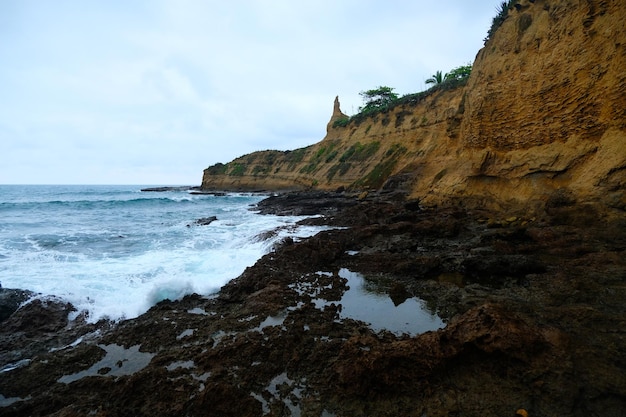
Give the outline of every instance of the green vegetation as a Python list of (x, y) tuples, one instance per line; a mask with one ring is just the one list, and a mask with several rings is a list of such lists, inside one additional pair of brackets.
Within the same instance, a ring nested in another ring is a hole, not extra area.
[(376, 153), (380, 147), (380, 142), (376, 141), (364, 145), (359, 142), (356, 143), (346, 150), (339, 159), (340, 162), (355, 161), (365, 161)]
[(398, 128), (401, 126), (404, 121), (405, 117), (411, 115), (412, 113), (406, 110), (403, 110), (399, 112), (396, 115), (395, 127)]
[(255, 165), (252, 171), (252, 175), (255, 176), (259, 176), (259, 175), (263, 176), (267, 175), (267, 174), (269, 170), (269, 166), (265, 165)]
[(361, 113), (365, 113), (387, 109), (394, 101), (398, 99), (398, 95), (393, 92), (393, 88), (385, 86), (380, 86), (371, 90), (363, 91), (358, 94), (362, 96), (365, 105), (359, 109)]
[(345, 175), (347, 172), (353, 166), (348, 162), (339, 162), (330, 168), (327, 174), (327, 179), (329, 183), (334, 177), (337, 173), (341, 176)]
[(288, 164), (287, 171), (293, 171), (296, 167), (298, 163), (302, 162), (307, 152), (308, 147), (304, 148), (297, 149), (293, 151), (285, 151), (284, 155), (284, 159)]
[(313, 162), (312, 162), (301, 168), (299, 172), (305, 174), (311, 173), (315, 171), (317, 168), (318, 164)]
[(466, 79), (471, 73), (472, 67), (471, 63), (466, 65), (460, 66), (453, 69), (450, 72), (445, 74), (444, 78), (444, 82), (449, 82), (457, 80)]
[[(378, 141), (365, 144), (358, 142), (348, 148), (340, 157), (337, 163), (330, 168), (327, 174), (327, 180), (330, 182), (336, 175), (343, 176), (353, 167), (353, 164), (358, 165), (362, 162), (374, 156), (379, 151), (381, 143)], [(398, 152), (400, 145), (395, 144), (389, 150), (393, 149), (392, 154)], [(407, 148), (402, 148), (404, 153)]]
[(437, 85), (442, 83), (444, 79), (444, 77), (441, 71), (435, 71), (437, 72), (425, 81), (426, 84), (432, 84)]
[(217, 163), (213, 165), (208, 167), (205, 171), (208, 175), (222, 175), (226, 174), (229, 165), (221, 163)]
[(393, 156), (395, 153), (398, 156), (407, 152), (407, 148), (402, 145), (395, 143), (388, 149), (384, 156), (386, 158)]
[(333, 161), (336, 157), (338, 155), (338, 151), (337, 150), (333, 150), (329, 152), (325, 160), (325, 163), (329, 163)]
[(349, 124), (350, 120), (349, 116), (344, 118), (338, 119), (333, 122), (333, 126), (334, 128), (341, 127), (345, 127)]
[[(377, 115), (383, 114), (381, 121), (382, 125), (387, 125), (391, 120), (386, 115), (390, 110), (400, 105), (415, 105), (425, 98), (436, 92), (450, 90), (463, 86), (467, 83), (472, 67), (471, 63), (453, 69), (449, 72), (443, 75), (441, 71), (437, 71), (432, 77), (427, 80), (427, 83), (434, 85), (427, 90), (422, 92), (405, 95), (401, 97), (394, 93), (391, 87), (382, 86), (360, 93), (364, 100), (364, 106), (360, 108), (358, 113), (348, 118), (335, 121), (332, 127), (344, 127), (353, 122), (358, 125), (371, 116), (375, 121)], [(396, 120), (396, 127), (400, 126), (403, 120), (403, 116)]]
[(284, 154), (284, 158), (286, 162), (301, 162), (306, 154), (307, 148), (301, 148), (291, 151), (285, 151)]
[(509, 10), (513, 7), (517, 0), (503, 0), (500, 5), (496, 7), (497, 15), (492, 19), (492, 23), (487, 35), (487, 36), (484, 40), (485, 44), (491, 39), (493, 35), (506, 19), (508, 15)]
[(364, 187), (375, 188), (380, 188), (391, 174), (397, 163), (400, 156), (407, 152), (407, 148), (397, 143), (391, 146), (385, 153), (381, 162), (376, 165), (369, 173), (354, 183), (354, 186), (360, 188)]
[(364, 177), (355, 183), (355, 186), (359, 187), (367, 187), (377, 189), (381, 187), (386, 180), (391, 174), (394, 168), (397, 163), (397, 159), (388, 159), (382, 161), (378, 164)]
[[(233, 176), (243, 176), (246, 170), (246, 165), (245, 165), (241, 163), (232, 163), (232, 167), (228, 175)], [(230, 166), (231, 164), (227, 164)]]
[(306, 174), (315, 172), (317, 170), (320, 163), (329, 163), (337, 156), (338, 152), (335, 148), (339, 142), (338, 140), (330, 140), (326, 142), (326, 146), (321, 146), (311, 158), (308, 164), (300, 169), (300, 173)]
[(283, 153), (279, 151), (267, 151), (267, 152), (265, 155), (265, 163), (268, 165), (273, 165), (279, 155)]
[(426, 84), (432, 84), (436, 86), (446, 83), (453, 83), (457, 81), (465, 79), (470, 76), (471, 71), (472, 67), (471, 63), (466, 65), (457, 67), (451, 70), (450, 72), (443, 75), (441, 71), (436, 71), (436, 73), (426, 80)]

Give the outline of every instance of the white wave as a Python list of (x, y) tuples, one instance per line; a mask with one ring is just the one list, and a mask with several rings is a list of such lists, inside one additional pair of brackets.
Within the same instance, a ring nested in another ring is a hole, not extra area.
[[(249, 211), (249, 206), (261, 197), (233, 196), (229, 198), (198, 198), (198, 204), (188, 205), (183, 209), (160, 208), (157, 213), (151, 208), (142, 208), (122, 213), (113, 209), (93, 217), (64, 217), (62, 224), (56, 217), (44, 218), (41, 224), (23, 224), (5, 237), (0, 237), (0, 281), (4, 287), (28, 289), (46, 295), (55, 295), (70, 301), (77, 309), (88, 311), (88, 320), (94, 322), (105, 317), (115, 320), (136, 317), (163, 299), (178, 299), (193, 292), (207, 295), (214, 293), (231, 279), (235, 278), (267, 252), (280, 240), (287, 236), (299, 238), (311, 235), (322, 229), (313, 227), (291, 227), (300, 217), (263, 216)], [(186, 227), (196, 219), (217, 214), (218, 220), (206, 226)], [(255, 240), (256, 235), (276, 230), (267, 240)]]

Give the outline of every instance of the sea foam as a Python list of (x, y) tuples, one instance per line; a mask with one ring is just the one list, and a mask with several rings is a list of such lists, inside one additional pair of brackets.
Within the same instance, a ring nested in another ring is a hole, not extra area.
[[(250, 208), (264, 196), (236, 194), (224, 196), (196, 196), (184, 192), (140, 193), (137, 187), (126, 186), (22, 187), (0, 186), (0, 282), (4, 287), (28, 289), (46, 295), (54, 295), (70, 301), (77, 309), (88, 311), (88, 320), (93, 322), (105, 317), (113, 320), (135, 318), (163, 299), (179, 299), (189, 293), (213, 294), (227, 282), (239, 275), (286, 236), (301, 238), (315, 234), (320, 228), (294, 226), (301, 217), (287, 217), (255, 214)], [(196, 219), (215, 215), (218, 219), (207, 226), (194, 225)]]

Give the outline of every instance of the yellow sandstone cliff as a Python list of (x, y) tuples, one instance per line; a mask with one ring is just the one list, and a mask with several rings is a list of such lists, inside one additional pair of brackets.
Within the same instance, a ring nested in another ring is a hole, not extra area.
[(289, 152), (261, 151), (240, 157), (227, 164), (217, 164), (204, 170), (202, 188), (236, 190), (336, 189), (342, 187), (356, 191), (370, 189), (402, 189), (426, 205), (458, 204), (504, 210), (531, 210), (541, 207), (553, 197), (620, 211), (626, 210), (626, 12), (621, 0), (521, 0), (511, 8), (506, 19), (478, 54), (466, 85), (419, 94), (388, 111), (364, 118), (353, 118), (347, 123), (336, 98), (326, 137), (319, 143)]

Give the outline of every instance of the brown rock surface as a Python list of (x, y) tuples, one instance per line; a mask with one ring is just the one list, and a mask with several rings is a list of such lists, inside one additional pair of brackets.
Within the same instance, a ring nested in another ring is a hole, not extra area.
[(341, 186), (354, 190), (379, 188), (384, 185), (404, 189), (430, 206), (453, 203), (467, 206), (509, 210), (522, 213), (542, 207), (557, 190), (568, 190), (576, 201), (599, 205), (601, 213), (626, 209), (626, 73), (626, 11), (619, 0), (563, 0), (557, 1), (521, 0), (476, 57), (467, 85), (448, 91), (435, 90), (374, 116), (352, 121), (345, 127), (333, 126), (341, 114), (336, 101), (326, 137), (317, 144), (290, 152), (266, 151), (246, 155), (227, 164), (205, 170), (202, 185), (204, 189), (254, 189), (277, 190), (317, 188), (331, 190)]
[[(341, 127), (329, 122), (327, 137), (319, 143), (293, 152), (261, 151), (205, 170), (202, 189), (324, 189), (333, 191), (278, 195), (258, 205), (263, 213), (324, 215), (305, 222), (339, 227), (299, 242), (285, 241), (213, 296), (190, 295), (177, 302), (163, 301), (135, 320), (94, 325), (67, 318), (73, 307), (62, 302), (41, 300), (13, 309), (0, 325), (0, 416), (386, 416), (507, 416), (524, 407), (531, 416), (623, 416), (626, 405), (626, 233), (624, 182), (626, 178), (625, 28), (626, 10), (617, 0), (522, 0), (478, 55), (467, 86), (451, 90), (437, 90), (386, 112)], [(429, 313), (438, 315), (447, 326), (416, 335), (379, 331), (362, 321), (345, 315), (344, 295), (351, 290), (345, 270), (363, 274), (367, 287), (401, 305), (418, 296)], [(341, 117), (337, 101), (332, 117)]]

